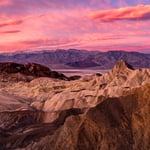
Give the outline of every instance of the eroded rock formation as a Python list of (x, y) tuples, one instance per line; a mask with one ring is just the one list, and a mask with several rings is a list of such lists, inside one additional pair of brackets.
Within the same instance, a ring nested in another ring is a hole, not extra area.
[(45, 77), (35, 79), (29, 82), (14, 82), (10, 84), (1, 81), (0, 96), (0, 149), (4, 150), (7, 149), (19, 149), (50, 150), (48, 149), (57, 150), (101, 150), (118, 150), (122, 149), (135, 150), (139, 149), (150, 150), (150, 145), (149, 141), (150, 137), (150, 129), (149, 125), (150, 119), (149, 115), (150, 113), (150, 69), (134, 69), (128, 64), (121, 59), (114, 67), (111, 71), (101, 76), (94, 75), (83, 77), (78, 80), (72, 81), (59, 80)]
[(30, 81), (36, 78), (41, 77), (47, 77), (67, 80), (67, 77), (64, 77), (66, 76), (55, 71), (51, 71), (48, 67), (38, 64), (34, 63), (20, 64), (15, 63), (11, 62), (6, 62), (4, 63), (0, 63), (0, 70), (1, 80), (6, 82), (7, 81)]

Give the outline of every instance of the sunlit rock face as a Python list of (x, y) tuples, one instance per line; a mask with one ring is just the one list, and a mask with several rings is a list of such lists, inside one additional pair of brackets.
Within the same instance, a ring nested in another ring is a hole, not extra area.
[(150, 133), (149, 124), (150, 119), (149, 115), (150, 103), (149, 101), (150, 97), (150, 84), (146, 85), (129, 91), (121, 97), (117, 98), (108, 98), (94, 107), (89, 109), (87, 112), (82, 115), (68, 117), (63, 126), (56, 131), (54, 135), (48, 135), (40, 139), (40, 141), (34, 145), (30, 144), (28, 147), (29, 149), (32, 145), (36, 149), (41, 146), (42, 147), (48, 149), (48, 147), (54, 147), (55, 150), (62, 149), (70, 149), (74, 150), (79, 149), (83, 150), (86, 149), (94, 149), (92, 150), (99, 149), (108, 150), (112, 149), (116, 150), (123, 149), (137, 150), (138, 149), (144, 149), (149, 150), (149, 131)]
[[(150, 107), (150, 69), (135, 69), (126, 62), (121, 59), (114, 67), (111, 71), (100, 76), (95, 75), (87, 76), (72, 81), (66, 80), (60, 80), (59, 78), (39, 77), (27, 82), (24, 80), (12, 82), (11, 79), (6, 81), (1, 80), (0, 85), (0, 141), (1, 149), (44, 149), (48, 150), (51, 149), (55, 150), (68, 149), (77, 150), (75, 149), (91, 150), (100, 149), (105, 150), (110, 149), (114, 150), (125, 149), (149, 149), (148, 139), (150, 130), (149, 130), (148, 125), (150, 121), (149, 113)], [(29, 75), (24, 74), (25, 77)]]

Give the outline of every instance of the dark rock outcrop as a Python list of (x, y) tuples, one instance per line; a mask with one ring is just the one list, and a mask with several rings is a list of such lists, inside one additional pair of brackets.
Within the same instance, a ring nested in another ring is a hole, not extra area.
[(77, 80), (81, 78), (81, 76), (75, 75), (68, 78), (71, 80)]
[(35, 78), (40, 77), (47, 77), (60, 79), (67, 80), (68, 78), (66, 76), (55, 71), (51, 71), (48, 67), (38, 64), (34, 63), (21, 64), (10, 62), (2, 62), (4, 63), (0, 63), (0, 74), (4, 80), (7, 79), (19, 81), (26, 80), (24, 81), (29, 81)]
[(20, 148), (24, 148), (33, 142), (36, 142), (43, 137), (47, 136), (48, 135), (53, 135), (58, 128), (63, 125), (67, 117), (74, 115), (78, 115), (83, 113), (84, 111), (85, 110), (77, 109), (70, 109), (62, 111), (58, 112), (60, 113), (58, 117), (54, 122), (50, 123), (45, 123), (45, 119), (44, 121), (45, 115), (46, 117), (50, 114), (45, 112), (39, 111), (24, 111), (4, 112), (0, 112), (0, 150), (13, 149)]

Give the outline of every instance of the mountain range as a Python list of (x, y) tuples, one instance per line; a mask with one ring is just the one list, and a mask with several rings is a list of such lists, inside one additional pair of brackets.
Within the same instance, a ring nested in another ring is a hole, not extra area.
[(27, 52), (0, 54), (0, 62), (6, 62), (25, 63), (32, 62), (37, 63), (48, 66), (49, 68), (56, 69), (60, 69), (79, 68), (84, 68), (103, 69), (112, 69), (115, 63), (121, 59), (125, 60), (126, 61), (134, 67), (137, 68), (150, 68), (150, 54), (146, 54), (137, 52), (114, 51), (103, 52), (97, 51), (91, 51), (81, 50), (71, 49), (69, 50), (63, 50), (47, 51)]

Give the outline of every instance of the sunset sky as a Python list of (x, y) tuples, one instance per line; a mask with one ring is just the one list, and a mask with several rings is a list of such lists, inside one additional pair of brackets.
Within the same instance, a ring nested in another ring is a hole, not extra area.
[(125, 50), (129, 51), (150, 52), (150, 0), (0, 0), (0, 52), (7, 52), (27, 50), (43, 50), (66, 49), (72, 48), (77, 49), (98, 50), (102, 51), (113, 50)]

